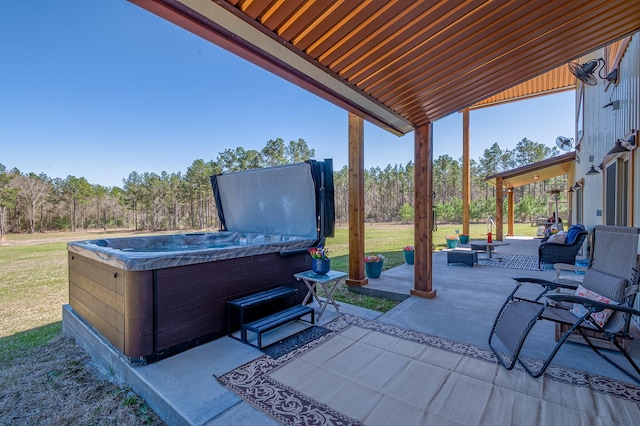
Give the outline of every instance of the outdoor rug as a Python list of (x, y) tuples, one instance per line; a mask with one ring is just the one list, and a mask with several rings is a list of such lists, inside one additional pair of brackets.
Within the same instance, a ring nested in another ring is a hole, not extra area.
[(349, 315), (342, 315), (324, 326), (332, 331), (278, 358), (264, 355), (222, 376), (218, 380), (249, 403), (283, 424), (379, 425), (400, 424), (454, 424), (458, 425), (501, 424), (535, 425), (598, 424), (635, 425), (640, 417), (640, 387), (571, 369), (550, 366), (543, 377), (535, 380), (522, 370), (508, 371), (498, 364), (492, 352), (488, 349)]
[(295, 334), (270, 345), (262, 349), (262, 352), (274, 358), (278, 358), (298, 348), (331, 332), (331, 330), (324, 327), (314, 325)]
[(540, 270), (538, 266), (538, 259), (536, 256), (516, 255), (494, 255), (494, 258), (489, 259), (485, 257), (479, 257), (478, 261), (478, 265), (494, 267), (527, 270)]

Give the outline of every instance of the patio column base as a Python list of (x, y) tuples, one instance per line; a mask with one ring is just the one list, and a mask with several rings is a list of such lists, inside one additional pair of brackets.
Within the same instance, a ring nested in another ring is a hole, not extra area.
[(366, 286), (368, 283), (368, 279), (366, 278), (358, 280), (356, 279), (349, 279), (345, 280), (345, 281), (348, 286), (352, 286), (361, 287)]
[(423, 298), (432, 299), (436, 297), (436, 290), (434, 289), (429, 291), (425, 291), (421, 290), (411, 289), (410, 291), (410, 295)]

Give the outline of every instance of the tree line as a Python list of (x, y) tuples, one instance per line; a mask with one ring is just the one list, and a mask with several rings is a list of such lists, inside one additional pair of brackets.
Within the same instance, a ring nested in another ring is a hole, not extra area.
[[(305, 161), (316, 155), (303, 139), (286, 143), (279, 138), (267, 142), (263, 150), (226, 149), (213, 161), (195, 160), (184, 172), (131, 172), (123, 181), (122, 187), (107, 187), (89, 182), (83, 177), (50, 178), (44, 174), (26, 173), (0, 165), (0, 234), (65, 230), (116, 229), (120, 228), (143, 230), (218, 229), (219, 222), (209, 177), (217, 174)], [(413, 221), (414, 191), (414, 163), (365, 169), (365, 198), (366, 220), (373, 222), (409, 222)], [(558, 151), (525, 138), (512, 150), (502, 150), (496, 142), (477, 160), (471, 160), (471, 199), (470, 216), (472, 221), (483, 221), (495, 213), (495, 188), (485, 181), (484, 177), (557, 155)], [(433, 171), (435, 216), (438, 222), (462, 223), (462, 161), (443, 154), (434, 160)], [(515, 195), (517, 221), (527, 221), (538, 215), (548, 214), (549, 197), (546, 193), (547, 187), (566, 187), (566, 176), (547, 181), (538, 182), (519, 188)], [(334, 171), (336, 219), (340, 223), (348, 222), (348, 167)]]

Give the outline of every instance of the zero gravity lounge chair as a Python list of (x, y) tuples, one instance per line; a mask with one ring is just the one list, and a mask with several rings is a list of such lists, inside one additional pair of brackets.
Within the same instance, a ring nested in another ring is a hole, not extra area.
[[(578, 333), (595, 352), (635, 381), (640, 383), (640, 369), (620, 342), (632, 338), (630, 334), (631, 318), (634, 314), (640, 316), (640, 311), (632, 308), (638, 288), (638, 242), (639, 228), (598, 225), (594, 230), (591, 266), (586, 270), (582, 283), (565, 279), (552, 281), (536, 278), (513, 278), (518, 283), (499, 311), (489, 337), (489, 345), (501, 364), (510, 371), (518, 361), (532, 377), (538, 377), (542, 375), (564, 342), (573, 334)], [(520, 352), (531, 330), (538, 320), (547, 320), (563, 325), (566, 330), (558, 339), (555, 346), (541, 366), (537, 367), (520, 357)], [(634, 369), (624, 368), (602, 352), (592, 340), (594, 335), (599, 333), (611, 342), (622, 354)], [(525, 284), (541, 285), (542, 289), (534, 298), (517, 295), (524, 293), (528, 296), (532, 292), (522, 291)], [(496, 338), (503, 345), (497, 346)]]

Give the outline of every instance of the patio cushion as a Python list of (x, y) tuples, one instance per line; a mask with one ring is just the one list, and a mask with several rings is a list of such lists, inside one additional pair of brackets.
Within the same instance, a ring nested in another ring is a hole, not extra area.
[(582, 286), (594, 292), (602, 295), (618, 303), (622, 302), (624, 298), (628, 282), (625, 278), (620, 277), (595, 270), (590, 269), (585, 272), (584, 278), (582, 282)]
[(553, 243), (564, 244), (568, 235), (565, 232), (561, 231), (557, 233), (552, 235), (551, 235), (547, 241), (549, 243)]
[[(604, 303), (611, 304), (617, 304), (617, 303), (608, 298), (585, 288), (581, 285), (579, 285), (575, 292), (576, 296), (582, 297)], [(605, 309), (601, 311), (592, 313), (591, 316), (602, 328), (604, 326), (613, 312), (611, 309)], [(589, 310), (584, 306), (582, 304), (574, 303), (570, 313), (574, 314), (577, 317), (581, 317)]]
[(573, 225), (569, 228), (567, 232), (566, 243), (568, 244), (572, 244), (575, 240), (575, 239), (579, 232), (583, 231), (587, 231), (583, 225), (577, 224), (578, 225)]

